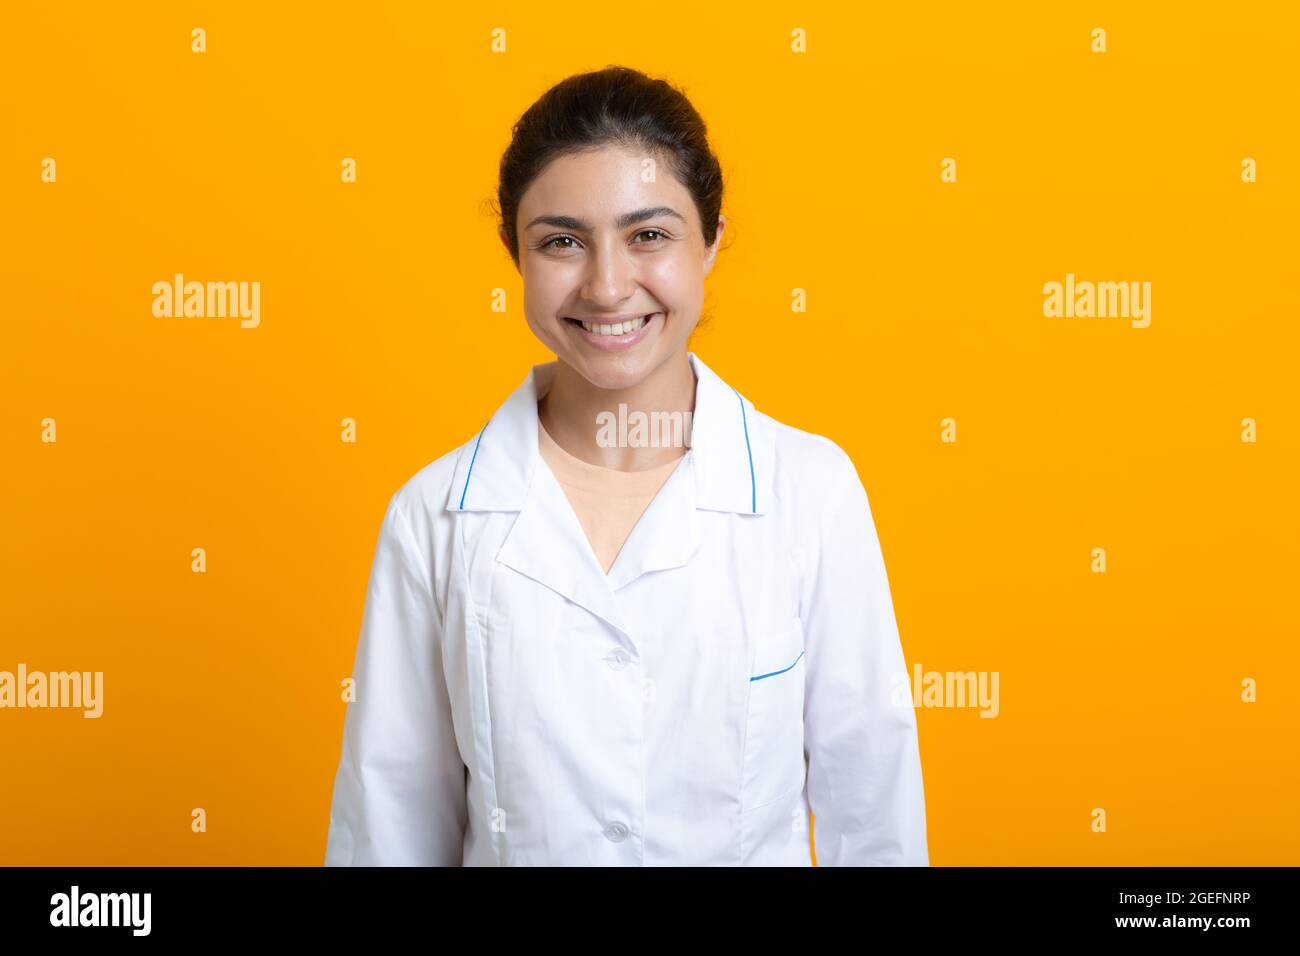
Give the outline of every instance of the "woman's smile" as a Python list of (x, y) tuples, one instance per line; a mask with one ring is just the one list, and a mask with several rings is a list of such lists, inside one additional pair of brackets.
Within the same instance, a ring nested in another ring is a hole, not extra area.
[(565, 324), (580, 339), (596, 349), (609, 352), (623, 351), (634, 347), (659, 330), (665, 319), (665, 312), (655, 312), (650, 314), (633, 318), (611, 317), (564, 317)]

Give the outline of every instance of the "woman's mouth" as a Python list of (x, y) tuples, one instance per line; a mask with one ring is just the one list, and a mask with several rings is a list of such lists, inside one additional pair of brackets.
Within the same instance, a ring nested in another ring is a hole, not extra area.
[(607, 351), (616, 351), (631, 347), (641, 341), (664, 318), (664, 313), (657, 312), (612, 323), (608, 320), (565, 317), (565, 322), (584, 340), (595, 347)]

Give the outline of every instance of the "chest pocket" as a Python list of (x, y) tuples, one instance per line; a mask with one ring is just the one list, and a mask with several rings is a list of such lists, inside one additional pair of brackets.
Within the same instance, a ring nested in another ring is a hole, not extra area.
[(775, 801), (803, 787), (805, 774), (803, 719), (806, 667), (802, 625), (798, 618), (792, 618), (786, 625), (758, 636), (749, 683), (747, 726), (744, 760), (742, 802), (743, 810), (750, 810)]

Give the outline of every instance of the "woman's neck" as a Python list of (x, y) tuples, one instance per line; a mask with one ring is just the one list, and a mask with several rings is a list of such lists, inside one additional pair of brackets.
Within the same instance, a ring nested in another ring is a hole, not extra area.
[[(622, 447), (616, 443), (608, 447), (600, 442), (603, 435), (618, 438), (618, 422), (643, 412), (647, 417), (644, 432), (646, 443), (656, 442), (653, 413), (682, 413), (686, 427), (682, 434), (689, 439), (689, 424), (694, 410), (696, 381), (687, 352), (683, 351), (656, 368), (634, 387), (623, 389), (602, 389), (593, 385), (562, 360), (558, 361), (551, 387), (537, 404), (540, 422), (557, 445), (573, 456), (594, 465), (624, 471), (646, 470), (679, 459), (686, 452), (686, 447), (638, 446)], [(615, 426), (602, 429), (601, 422), (611, 417)], [(620, 405), (626, 406), (620, 415)]]

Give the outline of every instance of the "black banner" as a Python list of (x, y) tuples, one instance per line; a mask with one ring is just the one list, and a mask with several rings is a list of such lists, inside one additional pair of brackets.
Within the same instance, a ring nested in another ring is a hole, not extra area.
[(469, 932), (488, 944), (517, 933), (533, 935), (596, 928), (635, 928), (634, 939), (684, 933), (693, 940), (717, 931), (722, 939), (790, 932), (806, 933), (809, 946), (856, 934), (864, 946), (913, 934), (919, 945), (944, 937), (984, 943), (1004, 939), (1127, 937), (1146, 942), (1205, 938), (1225, 945), (1288, 931), (1299, 872), (1294, 868), (999, 868), (793, 869), (721, 868), (617, 870), (519, 868), (505, 872), (465, 869), (185, 868), (89, 868), (0, 868), (0, 914), (7, 942), (39, 936), (44, 943), (74, 933), (79, 944), (128, 939), (205, 943), (279, 940), (333, 944), (402, 932), (435, 944), (437, 932)]

